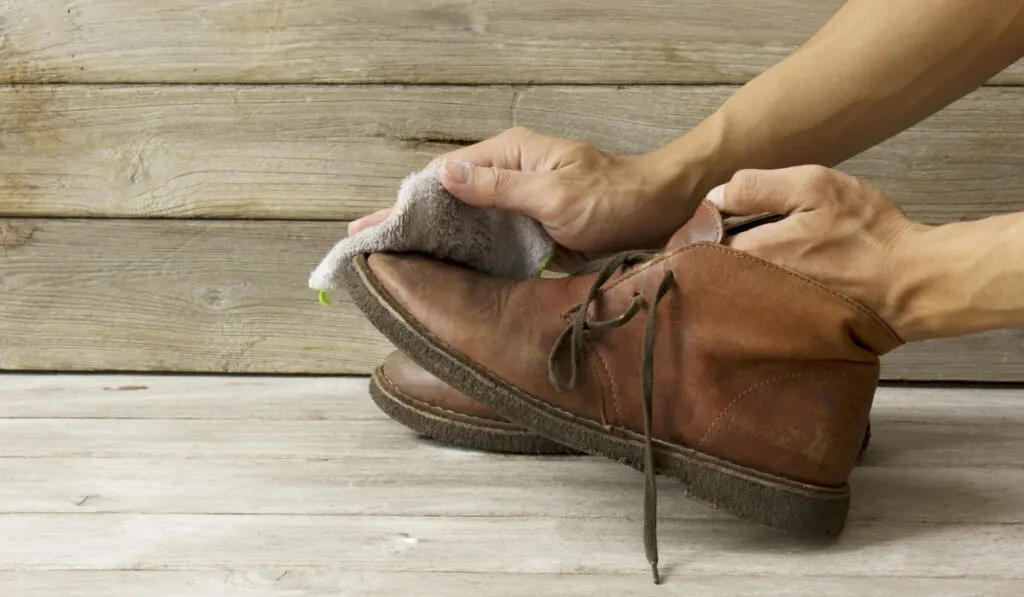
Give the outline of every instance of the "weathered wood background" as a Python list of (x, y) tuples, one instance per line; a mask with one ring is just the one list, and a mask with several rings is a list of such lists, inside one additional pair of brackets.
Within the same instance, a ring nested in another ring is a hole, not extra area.
[[(345, 230), (345, 222), (391, 202), (400, 179), (451, 147), (478, 141), (517, 123), (584, 140), (614, 152), (639, 152), (655, 148), (696, 124), (739, 86), (792, 51), (840, 6), (839, 0), (784, 0), (681, 2), (542, 1), (277, 0), (160, 2), (151, 0), (14, 0), (0, 5), (0, 370), (78, 370), (367, 373), (391, 348), (349, 303), (323, 308), (305, 285), (308, 273)], [(900, 198), (912, 216), (935, 224), (1024, 209), (1024, 64), (1018, 64), (940, 114), (841, 166)], [(903, 347), (884, 360), (887, 379), (1024, 381), (1024, 332), (1010, 331)]]

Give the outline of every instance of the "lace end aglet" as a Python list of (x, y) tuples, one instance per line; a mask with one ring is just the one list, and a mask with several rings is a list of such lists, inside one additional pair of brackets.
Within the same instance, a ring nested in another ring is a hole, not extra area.
[(652, 562), (651, 567), (654, 584), (658, 585), (661, 584), (661, 580), (658, 568), (657, 562)]

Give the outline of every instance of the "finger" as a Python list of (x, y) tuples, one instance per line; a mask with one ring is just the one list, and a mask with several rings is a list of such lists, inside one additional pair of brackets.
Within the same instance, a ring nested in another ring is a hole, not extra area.
[(457, 198), (469, 204), (482, 207), (503, 209), (518, 212), (540, 220), (544, 211), (558, 196), (556, 181), (557, 174), (553, 172), (524, 172), (506, 169), (481, 167), (464, 162), (445, 161), (440, 171), (442, 184)]
[(385, 208), (359, 219), (353, 221), (348, 224), (348, 235), (351, 236), (356, 234), (365, 229), (378, 224), (387, 219), (391, 214), (393, 208)]
[(522, 144), (529, 142), (534, 142), (543, 135), (526, 128), (518, 127), (506, 131), (477, 143), (454, 150), (437, 157), (429, 163), (428, 168), (439, 167), (444, 161), (469, 162), (478, 166), (517, 170), (523, 169), (522, 162)]
[(764, 258), (769, 258), (777, 249), (778, 245), (792, 239), (795, 231), (792, 225), (792, 220), (787, 218), (779, 222), (769, 223), (732, 235), (727, 236), (723, 239), (723, 243), (736, 249)]
[(766, 213), (788, 215), (808, 208), (815, 198), (808, 190), (808, 177), (814, 175), (802, 167), (771, 170), (742, 170), (737, 172), (728, 183), (719, 186), (708, 193), (707, 199), (726, 215), (752, 215)]
[(512, 155), (507, 145), (497, 138), (491, 138), (473, 145), (460, 148), (436, 157), (428, 164), (428, 169), (438, 167), (446, 161), (467, 162), (484, 167), (495, 167), (509, 169), (518, 169), (518, 152), (513, 152), (517, 155)]

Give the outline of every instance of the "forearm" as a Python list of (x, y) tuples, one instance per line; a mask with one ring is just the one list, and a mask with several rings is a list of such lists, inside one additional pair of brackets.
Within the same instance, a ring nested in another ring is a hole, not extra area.
[(890, 299), (895, 304), (902, 320), (894, 323), (905, 334), (907, 341), (957, 336), (994, 329), (1024, 328), (1024, 212), (1013, 214), (996, 216), (977, 221), (953, 223), (935, 227), (917, 226), (907, 232), (907, 239), (893, 261), (896, 269), (889, 276), (895, 281)]
[(791, 56), (749, 82), (700, 125), (656, 153), (668, 169), (681, 178), (673, 183), (688, 189), (690, 197), (699, 198), (716, 185), (726, 182), (736, 170), (747, 168), (770, 169), (802, 164), (835, 165), (915, 124), (974, 89), (1024, 55), (1024, 0), (951, 0), (924, 2), (901, 0), (850, 0), (815, 36)]

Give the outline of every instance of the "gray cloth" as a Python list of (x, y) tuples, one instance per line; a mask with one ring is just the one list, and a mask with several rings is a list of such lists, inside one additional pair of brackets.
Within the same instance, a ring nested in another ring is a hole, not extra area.
[(378, 252), (416, 252), (468, 266), (493, 275), (522, 278), (538, 276), (554, 254), (555, 242), (536, 220), (517, 213), (468, 205), (452, 196), (442, 185), (435, 167), (410, 175), (401, 184), (393, 211), (387, 220), (338, 242), (312, 274), (309, 281), (310, 287), (320, 292), (322, 302), (329, 304), (327, 293), (342, 286), (340, 273), (343, 265), (356, 255)]

